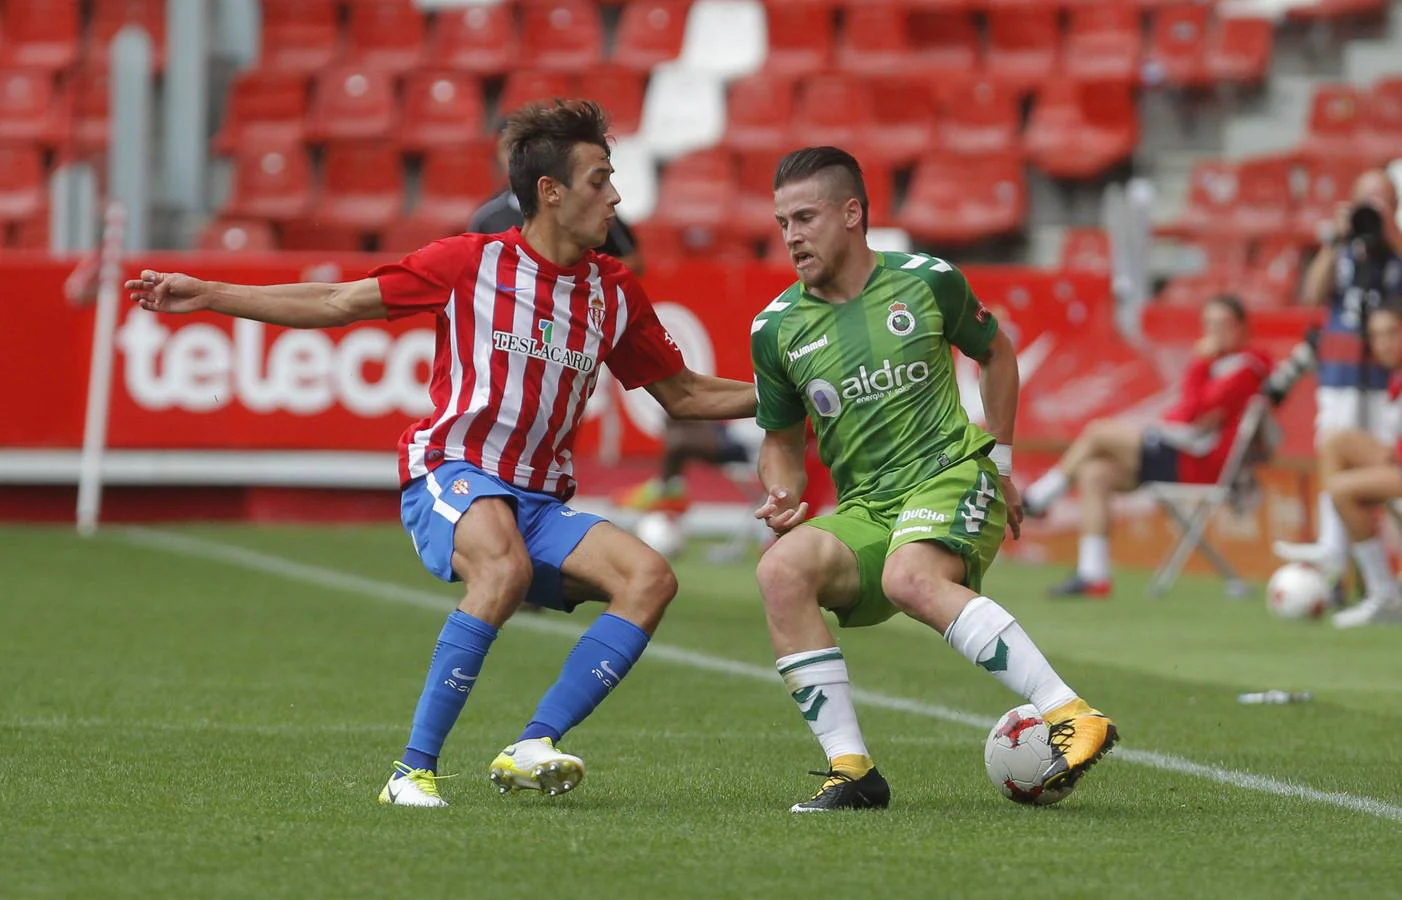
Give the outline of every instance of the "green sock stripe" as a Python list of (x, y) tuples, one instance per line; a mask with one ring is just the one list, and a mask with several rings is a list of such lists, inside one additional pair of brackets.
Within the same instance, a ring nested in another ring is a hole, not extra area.
[(841, 651), (836, 649), (810, 658), (792, 663), (783, 667), (778, 670), (780, 675), (785, 675), (792, 671), (817, 663), (843, 659)]

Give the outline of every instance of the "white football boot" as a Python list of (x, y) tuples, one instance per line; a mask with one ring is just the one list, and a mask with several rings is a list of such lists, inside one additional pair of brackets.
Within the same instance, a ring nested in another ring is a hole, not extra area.
[(516, 790), (537, 790), (549, 796), (564, 794), (576, 787), (584, 777), (585, 767), (583, 759), (558, 751), (549, 737), (518, 741), (504, 749), (490, 764), (489, 777), (503, 794)]

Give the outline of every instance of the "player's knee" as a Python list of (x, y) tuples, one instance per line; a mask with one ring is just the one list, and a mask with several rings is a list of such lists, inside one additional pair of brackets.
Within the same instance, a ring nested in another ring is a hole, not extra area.
[(793, 534), (780, 539), (763, 554), (757, 567), (756, 577), (765, 605), (781, 604), (814, 595), (812, 588), (813, 578), (811, 569), (814, 559), (812, 548), (807, 547)]
[(903, 554), (899, 550), (888, 558), (882, 572), (882, 591), (894, 606), (905, 612), (926, 608), (932, 603), (937, 603), (949, 592), (957, 591), (959, 587), (956, 575), (962, 578), (962, 560), (953, 554), (942, 552), (935, 558), (933, 566), (928, 554)]
[(654, 552), (650, 551), (639, 556), (627, 576), (627, 588), (625, 592), (636, 603), (646, 607), (650, 610), (659, 612), (667, 606), (676, 595), (678, 588), (677, 577), (664, 557)]

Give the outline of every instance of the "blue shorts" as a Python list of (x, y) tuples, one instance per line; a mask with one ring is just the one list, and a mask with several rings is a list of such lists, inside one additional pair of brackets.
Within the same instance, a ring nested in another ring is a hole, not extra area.
[(515, 510), (517, 524), (534, 568), (533, 579), (525, 602), (569, 612), (576, 605), (563, 597), (560, 567), (591, 527), (605, 519), (573, 509), (555, 497), (510, 485), (472, 464), (460, 461), (448, 461), (402, 488), (400, 517), (424, 566), (438, 579), (451, 582), (461, 580), (452, 569), (455, 526), (474, 501), (486, 497), (504, 497)]

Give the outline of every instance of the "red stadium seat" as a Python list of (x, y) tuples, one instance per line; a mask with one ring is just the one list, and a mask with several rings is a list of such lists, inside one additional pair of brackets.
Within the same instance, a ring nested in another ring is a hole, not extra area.
[(404, 201), (404, 180), (398, 146), (388, 141), (348, 141), (328, 144), (324, 152), (322, 184), (307, 218), (350, 226), (361, 232), (374, 231), (401, 215)]
[(590, 98), (599, 103), (609, 115), (612, 134), (621, 135), (636, 133), (640, 128), (647, 74), (618, 66), (604, 65), (591, 68), (580, 73), (577, 80), (576, 91), (581, 96)]
[(105, 69), (79, 67), (72, 75), (71, 84), (73, 113), (71, 123), (70, 150), (80, 156), (87, 156), (103, 152), (107, 148), (109, 129), (110, 87), (109, 72)]
[(1068, 228), (1064, 235), (1060, 257), (1060, 265), (1063, 270), (1074, 272), (1084, 272), (1103, 275), (1109, 274), (1111, 267), (1111, 247), (1108, 233), (1102, 228)]
[(128, 24), (139, 25), (145, 29), (150, 39), (153, 67), (159, 70), (164, 65), (166, 8), (166, 0), (94, 0), (89, 35), (89, 54), (98, 56), (105, 67), (108, 61), (109, 44), (119, 31)]
[(1273, 48), (1274, 24), (1269, 19), (1232, 17), (1219, 20), (1210, 37), (1205, 62), (1208, 78), (1215, 83), (1227, 82), (1231, 83), (1254, 84), (1262, 82), (1266, 76)]
[(914, 65), (911, 45), (909, 39), (908, 11), (898, 3), (866, 2), (859, 0), (843, 8), (843, 26), (836, 48), (837, 65), (844, 71), (864, 75), (901, 72), (911, 73)]
[(349, 5), (348, 42), (345, 57), (357, 65), (399, 73), (405, 72), (424, 63), (425, 17), (412, 0), (357, 0)]
[(311, 201), (311, 171), (305, 149), (300, 145), (290, 145), (284, 148), (241, 154), (236, 157), (232, 193), (222, 212), (225, 216), (287, 221), (302, 216)]
[(411, 218), (423, 222), (432, 222), (445, 234), (461, 233), (467, 228), (472, 215), (478, 207), (502, 187), (496, 164), (496, 143), (490, 139), (480, 139), (464, 146), (436, 150), (425, 157), (421, 174), (419, 198)]
[(1307, 4), (1292, 4), (1286, 7), (1290, 20), (1319, 21), (1349, 18), (1375, 17), (1385, 13), (1387, 6), (1387, 0), (1315, 0)]
[(718, 149), (707, 149), (684, 155), (670, 162), (662, 172), (654, 218), (661, 222), (685, 226), (707, 226), (718, 229), (731, 229), (734, 223), (736, 188), (735, 168), (730, 152)]
[(279, 2), (262, 4), (263, 18), (260, 64), (263, 68), (313, 73), (330, 65), (340, 52), (339, 3), (335, 0), (279, 0)]
[(911, 11), (908, 19), (912, 50), (911, 67), (906, 73), (936, 77), (951, 76), (964, 76), (978, 68), (980, 40), (974, 20), (970, 15), (961, 11), (930, 10), (918, 8)]
[(612, 59), (616, 65), (646, 73), (657, 64), (677, 58), (681, 52), (687, 16), (692, 0), (637, 0), (624, 5), (616, 31)]
[(1131, 6), (1112, 1), (1108, 2), (1084, 3), (1070, 9), (1068, 31), (1064, 42), (1062, 70), (1066, 76), (1079, 79), (1096, 78), (1131, 80), (1138, 78), (1143, 45), (1143, 38), (1139, 11)]
[(0, 69), (0, 142), (35, 142), (51, 148), (61, 144), (68, 135), (68, 100), (58, 84), (53, 73), (43, 69)]
[(4, 7), (2, 40), (0, 38), (0, 66), (34, 68), (57, 71), (71, 67), (79, 58), (80, 19), (78, 3), (49, 0), (8, 0)]
[(861, 163), (882, 161), (896, 165), (912, 164), (933, 145), (937, 112), (936, 93), (926, 81), (902, 76), (873, 76), (870, 80), (875, 128), (867, 139), (869, 147)]
[(437, 147), (455, 147), (482, 135), (485, 119), (482, 86), (475, 76), (446, 70), (414, 72), (406, 77), (403, 86), (403, 120), (395, 136), (402, 148), (417, 152)]
[(1021, 163), (1014, 157), (941, 157), (925, 160), (916, 168), (904, 203), (895, 218), (896, 223), (917, 239), (943, 245), (965, 245), (984, 239), (1017, 232), (1022, 230), (1026, 206), (1026, 185)]
[(16, 223), (35, 217), (45, 208), (47, 194), (46, 177), (42, 150), (35, 144), (0, 144), (0, 222)]
[(1304, 167), (1304, 188), (1292, 218), (1292, 232), (1297, 239), (1307, 243), (1318, 242), (1324, 237), (1322, 230), (1329, 228), (1334, 219), (1338, 205), (1347, 201), (1351, 197), (1354, 181), (1368, 166), (1362, 159), (1351, 157), (1308, 159)]
[(963, 155), (1006, 154), (1020, 151), (1021, 114), (1018, 95), (1011, 87), (995, 80), (976, 77), (967, 77), (941, 82), (938, 91), (940, 110), (937, 126), (940, 146), (944, 151)]
[(514, 7), (508, 4), (489, 6), (470, 6), (465, 9), (443, 9), (437, 13), (429, 39), (428, 58), (432, 63), (484, 76), (494, 76), (506, 73), (515, 65), (520, 54), (520, 41), (514, 16)]
[(397, 121), (398, 108), (392, 76), (383, 71), (359, 66), (333, 67), (319, 74), (313, 81), (308, 138), (314, 141), (321, 141), (354, 138), (363, 139), (389, 136)]
[(734, 222), (736, 228), (746, 235), (759, 239), (767, 238), (778, 229), (775, 218), (773, 182), (777, 164), (788, 148), (776, 147), (735, 151), (734, 155), (737, 174), (736, 184), (737, 188)]
[(278, 249), (278, 241), (272, 225), (265, 220), (251, 219), (233, 219), (220, 217), (213, 220), (201, 231), (197, 241), (196, 249), (208, 251), (243, 252), (264, 252)]
[(1298, 294), (1304, 247), (1292, 238), (1276, 236), (1263, 240), (1256, 250), (1249, 267), (1236, 289), (1245, 305), (1251, 308), (1278, 308), (1290, 305)]
[(522, 32), (527, 38), (522, 47), (522, 64), (540, 68), (576, 72), (597, 64), (602, 61), (604, 36), (602, 23), (597, 6), (588, 0), (556, 0), (551, 3), (527, 3), (522, 9)]
[(1050, 4), (1030, 4), (989, 10), (989, 43), (985, 68), (991, 76), (1023, 88), (1031, 88), (1047, 80), (1058, 67), (1060, 34), (1058, 10)]
[(1025, 133), (1025, 149), (1030, 162), (1053, 177), (1071, 179), (1092, 179), (1132, 155), (1138, 139), (1137, 119), (1131, 86), (1126, 82), (1074, 82), (1060, 79), (1048, 81), (1043, 87)]
[(794, 84), (790, 78), (766, 72), (730, 83), (727, 105), (727, 127), (724, 139), (725, 144), (738, 150), (781, 150), (789, 145), (790, 124), (794, 109)]
[(1363, 129), (1364, 113), (1367, 96), (1352, 85), (1334, 84), (1317, 86), (1313, 96), (1306, 137), (1300, 149), (1303, 156), (1318, 158), (1325, 157), (1356, 156), (1366, 152), (1363, 143)]
[(1237, 173), (1235, 165), (1223, 160), (1204, 160), (1195, 165), (1190, 175), (1188, 192), (1184, 211), (1177, 220), (1158, 229), (1160, 233), (1173, 236), (1189, 237), (1204, 233), (1229, 220), (1237, 194)]
[(281, 235), (280, 244), (282, 250), (293, 251), (331, 253), (347, 253), (367, 251), (368, 247), (368, 235), (354, 227), (333, 219), (317, 218), (300, 218), (280, 224)]
[(305, 140), (308, 105), (308, 85), (306, 75), (296, 72), (255, 68), (243, 72), (231, 87), (223, 123), (213, 138), (213, 145), (217, 152), (228, 155), (240, 150), (266, 146), (281, 146)]
[(1237, 233), (1249, 237), (1272, 235), (1279, 232), (1283, 223), (1289, 222), (1292, 205), (1292, 180), (1293, 161), (1285, 157), (1262, 157), (1241, 162), (1237, 169), (1237, 190), (1228, 225)]
[(766, 7), (768, 51), (764, 65), (765, 73), (780, 75), (799, 75), (823, 70), (829, 67), (834, 54), (835, 34), (833, 11), (827, 4), (815, 5), (792, 3), (768, 3)]
[(640, 247), (644, 247), (650, 269), (672, 266), (686, 259), (704, 258), (710, 262), (741, 263), (752, 261), (756, 258), (756, 247), (752, 240), (727, 227), (708, 224), (684, 224), (661, 220), (655, 217), (633, 226)]
[(522, 70), (513, 72), (507, 76), (498, 103), (497, 117), (502, 118), (529, 102), (546, 101), (556, 98), (567, 98), (576, 95), (575, 76), (563, 72)]
[(48, 250), (50, 246), (50, 206), (45, 202), (34, 214), (11, 225), (8, 244), (11, 248), (21, 250)]
[(797, 90), (793, 125), (795, 134), (801, 134), (804, 142), (810, 145), (833, 145), (843, 147), (861, 159), (875, 152), (874, 131), (876, 127), (874, 108), (874, 92), (870, 84), (860, 77), (838, 73), (815, 75), (802, 81)]
[(400, 255), (406, 255), (437, 240), (464, 232), (464, 223), (460, 222), (451, 227), (432, 220), (411, 216), (389, 224), (380, 235), (379, 248), (383, 252)]
[(1147, 55), (1145, 80), (1152, 84), (1160, 83), (1175, 87), (1201, 87), (1208, 83), (1205, 55), (1212, 6), (1197, 4), (1180, 4), (1159, 8), (1153, 15), (1153, 22)]
[(1375, 84), (1367, 100), (1366, 120), (1364, 126), (1364, 146), (1368, 156), (1382, 160), (1402, 157), (1402, 76), (1380, 80)]

